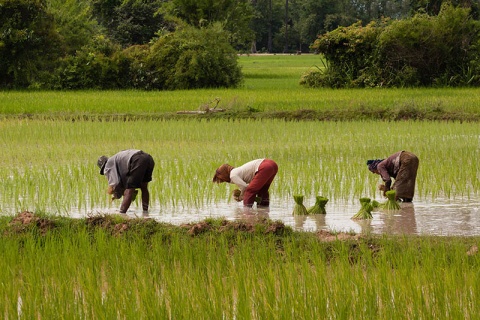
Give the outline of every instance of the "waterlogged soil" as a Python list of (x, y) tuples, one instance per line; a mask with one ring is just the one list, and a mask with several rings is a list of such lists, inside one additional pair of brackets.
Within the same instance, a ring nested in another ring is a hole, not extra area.
[[(223, 233), (224, 232), (241, 232), (250, 233), (259, 232), (261, 226), (262, 234), (274, 234), (280, 236), (292, 231), (282, 221), (274, 221), (260, 217), (256, 219), (229, 221), (225, 219), (218, 219), (214, 221), (212, 219), (193, 223), (186, 223), (179, 226), (169, 225), (170, 228), (179, 228), (184, 230), (191, 236), (197, 236), (204, 233), (211, 232)], [(130, 230), (149, 230), (154, 233), (154, 225), (160, 223), (150, 218), (132, 218), (127, 215), (111, 215), (103, 214), (101, 215), (91, 215), (84, 220), (87, 226), (91, 229), (103, 229), (115, 236), (120, 236)], [(47, 217), (41, 216), (29, 211), (25, 211), (18, 214), (9, 222), (5, 232), (10, 235), (17, 235), (31, 231), (33, 227), (43, 236), (60, 225), (57, 217)], [(321, 238), (326, 241), (334, 240), (335, 236), (327, 232), (319, 232)], [(343, 235), (342, 239), (355, 238), (359, 237), (355, 235)]]
[[(231, 221), (267, 219), (281, 222), (297, 231), (315, 232), (324, 231), (331, 233), (362, 234), (370, 233), (375, 234), (400, 234), (423, 235), (458, 236), (480, 236), (480, 201), (473, 199), (416, 199), (411, 203), (401, 203), (401, 209), (389, 212), (378, 209), (372, 212), (373, 219), (365, 220), (353, 220), (352, 216), (356, 214), (360, 208), (360, 203), (336, 201), (329, 201), (326, 206), (327, 214), (298, 216), (293, 215), (293, 200), (272, 199), (270, 208), (244, 208), (241, 204), (229, 202), (223, 202), (203, 207), (161, 206), (157, 204), (152, 205), (149, 215), (142, 215), (141, 209), (132, 205), (127, 213), (127, 217), (148, 217), (160, 222), (181, 225), (198, 222), (208, 218), (224, 218)], [(118, 208), (111, 207), (109, 208), (98, 208), (84, 212), (72, 211), (72, 217), (84, 217), (89, 215), (102, 213), (113, 214), (118, 213)], [(307, 208), (315, 203), (315, 199), (307, 199), (303, 202)], [(385, 200), (377, 199), (380, 203)]]

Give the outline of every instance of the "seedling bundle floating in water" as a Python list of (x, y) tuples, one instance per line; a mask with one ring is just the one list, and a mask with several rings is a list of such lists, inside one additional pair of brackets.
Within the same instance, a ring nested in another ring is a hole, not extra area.
[(390, 190), (385, 193), (385, 194), (387, 197), (387, 201), (382, 205), (383, 209), (388, 210), (400, 210), (400, 206), (398, 202), (396, 200), (396, 191), (394, 190)]
[(366, 219), (372, 219), (373, 217), (371, 213), (376, 205), (379, 203), (375, 201), (373, 203), (370, 198), (360, 198), (361, 207), (359, 211), (351, 218), (354, 219), (359, 219), (357, 220)]
[(322, 196), (317, 196), (316, 199), (315, 205), (310, 208), (307, 210), (308, 214), (326, 214), (326, 210), (325, 207), (328, 201), (328, 199)]
[(295, 203), (293, 210), (293, 215), (308, 215), (308, 212), (306, 208), (303, 204), (304, 195), (295, 195), (293, 196)]

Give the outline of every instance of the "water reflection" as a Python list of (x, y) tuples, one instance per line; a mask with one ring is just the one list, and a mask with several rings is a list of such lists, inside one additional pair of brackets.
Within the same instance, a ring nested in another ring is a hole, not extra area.
[(401, 209), (397, 211), (397, 210), (391, 212), (387, 211), (381, 211), (379, 214), (380, 219), (383, 223), (379, 229), (379, 233), (392, 234), (417, 234), (417, 230), (414, 203), (401, 203)]
[(234, 210), (234, 218), (237, 220), (243, 220), (252, 221), (266, 219), (270, 219), (269, 215), (270, 209), (269, 207), (261, 207), (257, 208), (255, 207), (249, 208), (251, 207), (246, 207), (240, 206), (242, 207), (235, 207)]
[[(330, 201), (327, 205), (327, 215), (292, 216), (293, 204), (290, 199), (272, 199), (270, 208), (245, 208), (240, 204), (226, 201), (213, 204), (193, 207), (168, 205), (156, 203), (152, 204), (149, 215), (142, 215), (141, 205), (133, 205), (126, 214), (131, 217), (148, 217), (161, 222), (179, 225), (185, 223), (195, 222), (209, 218), (225, 218), (229, 220), (266, 218), (282, 221), (296, 230), (312, 232), (323, 230), (339, 232), (402, 234), (480, 236), (480, 206), (479, 201), (472, 199), (441, 199), (427, 200), (415, 199), (415, 203), (401, 203), (401, 210), (392, 212), (374, 211), (372, 220), (351, 220), (352, 216), (360, 209), (358, 201)], [(88, 209), (71, 208), (70, 215), (76, 218), (96, 214), (105, 214), (118, 213), (118, 209), (110, 207)], [(315, 198), (304, 200), (313, 203)]]
[(305, 229), (305, 223), (309, 220), (313, 221), (315, 225), (315, 230), (317, 231), (324, 230), (328, 230), (326, 223), (326, 215), (324, 214), (314, 214), (312, 215), (295, 215), (294, 218), (295, 224), (294, 229), (298, 231), (304, 231)]
[(372, 219), (358, 220), (357, 219), (353, 221), (360, 227), (360, 232), (363, 234), (368, 234), (373, 233), (374, 229), (372, 226)]

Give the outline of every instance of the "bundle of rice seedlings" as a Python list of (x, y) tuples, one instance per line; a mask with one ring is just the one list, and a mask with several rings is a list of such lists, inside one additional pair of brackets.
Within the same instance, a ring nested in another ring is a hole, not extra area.
[(373, 209), (379, 208), (381, 205), (378, 201), (374, 200), (372, 200), (371, 203)]
[(232, 193), (232, 196), (235, 201), (239, 202), (243, 200), (243, 198), (239, 196), (241, 196), (241, 191), (238, 189), (234, 189)]
[(237, 189), (234, 189), (232, 192), (233, 197), (239, 197), (241, 194), (241, 190)]
[(316, 199), (315, 205), (309, 208), (307, 211), (310, 214), (326, 214), (325, 204), (326, 205), (328, 201), (328, 199), (322, 196), (317, 196)]
[(372, 219), (373, 217), (371, 213), (373, 209), (372, 203), (370, 198), (363, 197), (365, 198), (360, 198), (361, 207), (357, 214), (356, 214), (351, 218), (354, 219), (359, 219), (357, 220), (364, 219)]
[(303, 204), (304, 195), (295, 195), (293, 196), (295, 203), (293, 210), (293, 215), (308, 215), (307, 209), (306, 208)]
[(388, 210), (398, 210), (400, 209), (400, 205), (399, 204), (396, 200), (396, 191), (394, 190), (390, 190), (385, 192), (385, 194), (387, 198), (387, 201), (382, 205), (383, 209)]

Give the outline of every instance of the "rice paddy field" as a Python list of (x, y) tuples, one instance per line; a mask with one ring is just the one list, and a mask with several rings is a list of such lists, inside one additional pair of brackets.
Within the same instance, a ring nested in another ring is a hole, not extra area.
[[(41, 92), (0, 91), (0, 200), (0, 230), (10, 230), (13, 217), (26, 210), (54, 220), (57, 227), (43, 235), (36, 226), (12, 234), (4, 231), (0, 243), (0, 314), (6, 319), (70, 318), (75, 319), (139, 319), (155, 317), (165, 319), (258, 319), (449, 318), (475, 319), (479, 313), (478, 242), (480, 235), (480, 125), (474, 120), (480, 116), (480, 96), (477, 89), (308, 89), (297, 85), (303, 72), (322, 65), (319, 55), (276, 55), (268, 56), (240, 56), (246, 80), (241, 88), (164, 92), (121, 91)], [(108, 200), (106, 179), (97, 172), (96, 159), (103, 154), (108, 156), (127, 148), (141, 149), (153, 155), (156, 165), (150, 188), (151, 208), (148, 216), (142, 216), (141, 203), (133, 203), (126, 216), (139, 223), (120, 236), (84, 223), (99, 215), (120, 224), (126, 219), (115, 215), (121, 203)], [(398, 150), (409, 150), (420, 158), (415, 199), (395, 213), (374, 211), (372, 220), (357, 221), (350, 219), (360, 208), (360, 197), (385, 201), (377, 189), (380, 177), (367, 171), (366, 159), (385, 158)], [(276, 160), (280, 169), (271, 189), (271, 208), (246, 210), (230, 198), (233, 185), (211, 183), (216, 168), (224, 162), (236, 166), (263, 156)], [(355, 116), (344, 121), (285, 120), (268, 114), (303, 110), (356, 115), (368, 110), (368, 115), (393, 110), (447, 114), (449, 121), (410, 119), (398, 121)], [(236, 221), (266, 219), (285, 223), (285, 232), (270, 234), (255, 232), (206, 233), (193, 237), (180, 226), (205, 221)], [(327, 197), (326, 215), (292, 216), (295, 195), (303, 195), (306, 207), (313, 205), (317, 196)], [(177, 115), (177, 111), (200, 110), (218, 98), (229, 116)], [(319, 241), (318, 234), (324, 232), (334, 235), (333, 241)], [(234, 118), (235, 112), (252, 113), (260, 117)], [(335, 239), (338, 234), (353, 236), (347, 240)]]

